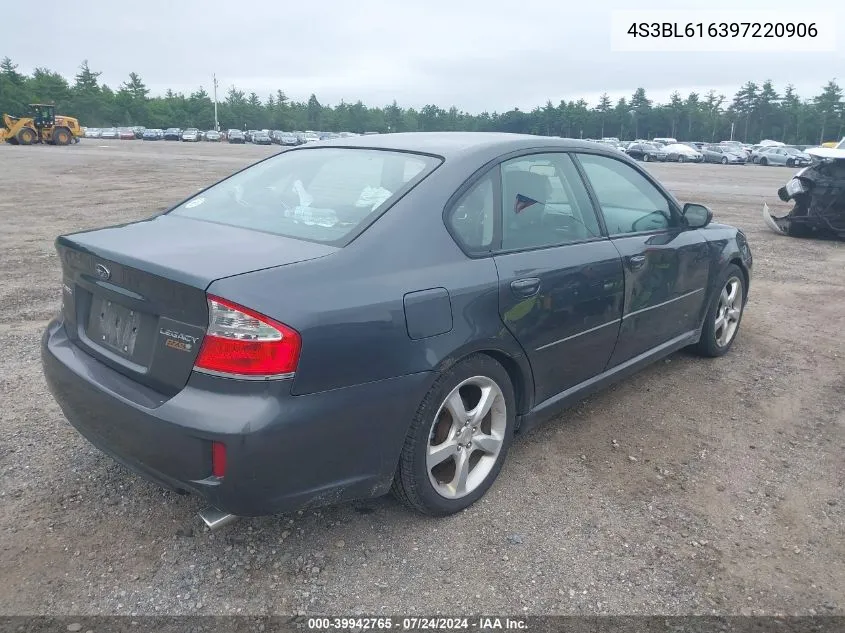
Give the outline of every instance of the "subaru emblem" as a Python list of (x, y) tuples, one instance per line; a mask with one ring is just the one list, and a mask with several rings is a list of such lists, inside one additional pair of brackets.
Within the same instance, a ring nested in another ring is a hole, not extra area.
[(98, 277), (104, 280), (108, 280), (111, 274), (109, 269), (105, 265), (97, 263), (95, 267), (95, 271)]

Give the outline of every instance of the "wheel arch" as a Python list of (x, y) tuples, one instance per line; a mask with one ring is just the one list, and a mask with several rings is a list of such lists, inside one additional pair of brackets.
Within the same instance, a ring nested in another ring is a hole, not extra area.
[(517, 353), (502, 346), (489, 345), (465, 348), (443, 360), (438, 366), (435, 375), (439, 374), (456, 364), (473, 355), (480, 354), (486, 355), (497, 361), (504, 368), (510, 379), (513, 387), (516, 401), (516, 416), (524, 415), (533, 407), (534, 391), (533, 373), (527, 358), (521, 353)]
[(750, 287), (750, 273), (744, 261), (739, 256), (735, 256), (729, 260), (729, 264), (733, 264), (737, 266), (742, 273), (745, 292), (744, 303), (747, 303)]

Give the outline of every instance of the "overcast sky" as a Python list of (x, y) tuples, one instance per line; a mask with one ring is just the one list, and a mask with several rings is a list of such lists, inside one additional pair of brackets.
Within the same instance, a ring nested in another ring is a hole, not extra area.
[[(584, 97), (592, 106), (603, 91), (615, 98), (629, 96), (638, 85), (644, 87), (651, 98), (664, 102), (674, 89), (684, 94), (715, 88), (730, 98), (743, 81), (772, 79), (780, 92), (791, 81), (802, 96), (811, 97), (833, 76), (845, 85), (845, 8), (834, 8), (840, 3), (811, 0), (674, 1), (574, 0), (376, 0), (148, 0), (132, 3), (115, 0), (48, 0), (39, 4), (9, 1), (2, 21), (8, 25), (32, 24), (32, 28), (4, 28), (0, 40), (0, 57), (9, 55), (24, 73), (42, 65), (72, 78), (83, 58), (114, 88), (136, 71), (155, 95), (169, 88), (187, 93), (202, 85), (211, 93), (212, 73), (217, 73), (220, 99), (231, 85), (264, 97), (280, 88), (294, 100), (305, 100), (313, 92), (324, 105), (361, 99), (368, 105), (383, 105), (395, 99), (403, 106), (452, 105), (471, 112), (498, 111)], [(816, 10), (837, 13), (837, 50), (832, 53), (611, 53), (610, 30), (612, 10), (705, 9), (718, 17), (740, 5), (744, 9), (761, 9), (761, 18), (776, 19), (785, 12)]]

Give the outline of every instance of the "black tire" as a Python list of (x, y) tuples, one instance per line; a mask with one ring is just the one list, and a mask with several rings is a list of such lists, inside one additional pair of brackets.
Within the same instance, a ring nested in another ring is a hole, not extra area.
[(721, 162), (721, 164), (725, 165), (728, 164), (728, 158), (726, 157), (722, 157)]
[(53, 135), (53, 144), (58, 145), (65, 146), (70, 144), (73, 137), (71, 133), (67, 128), (64, 127), (54, 128)]
[(37, 135), (35, 131), (28, 127), (24, 127), (18, 132), (17, 137), (18, 144), (23, 145), (30, 145), (36, 142), (37, 138)]
[(677, 162), (682, 163), (686, 162), (685, 161), (685, 157), (683, 154), (679, 154)]
[(768, 164), (768, 162), (766, 158), (764, 157), (762, 157), (759, 162), (759, 164), (763, 166), (767, 166)]
[[(736, 264), (730, 264), (720, 278), (717, 291), (712, 299), (706, 315), (700, 340), (693, 346), (693, 350), (699, 355), (707, 357), (718, 357), (728, 353), (738, 335), (745, 305), (745, 299), (747, 292), (745, 277), (741, 269)], [(728, 282), (738, 281), (740, 294), (734, 304), (739, 306), (739, 313), (734, 330), (726, 344), (720, 344), (717, 336), (721, 329), (717, 330), (716, 322), (721, 311), (722, 293)]]
[(798, 238), (807, 238), (813, 236), (813, 230), (804, 223), (800, 222), (791, 221), (787, 223), (786, 234), (791, 237)]
[(788, 167), (792, 167), (794, 166), (794, 162), (792, 159), (788, 159), (786, 162), (786, 166)]
[[(496, 360), (484, 354), (474, 354), (455, 364), (439, 376), (421, 403), (412, 421), (401, 452), (391, 491), (400, 502), (412, 509), (431, 516), (444, 516), (456, 513), (470, 506), (483, 496), (498, 476), (512, 440), (515, 421), (515, 399), (513, 387), (507, 372)], [(439, 414), (447, 398), (453, 390), (467, 380), (476, 377), (492, 380), (499, 388), (503, 397), (505, 409), (505, 427), (500, 448), (491, 469), (481, 482), (463, 497), (448, 498), (440, 494), (430, 480), (426, 457), (430, 440), (437, 430), (442, 420)]]
[(643, 155), (643, 160), (644, 162), (648, 162), (650, 161), (650, 157), (647, 153)]

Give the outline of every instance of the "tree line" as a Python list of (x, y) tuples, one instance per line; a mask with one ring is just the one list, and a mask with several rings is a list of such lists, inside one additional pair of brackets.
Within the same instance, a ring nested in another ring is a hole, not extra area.
[[(553, 102), (525, 111), (515, 108), (505, 112), (468, 113), (453, 107), (447, 109), (431, 104), (418, 109), (400, 107), (396, 101), (383, 107), (370, 107), (361, 102), (323, 105), (313, 93), (306, 102), (292, 100), (280, 89), (264, 98), (232, 86), (218, 100), (218, 119), (221, 128), (380, 132), (425, 131), (496, 131), (582, 138), (616, 137), (622, 139), (670, 137), (686, 140), (717, 141), (731, 137), (748, 143), (770, 138), (793, 144), (812, 144), (841, 139), (845, 125), (845, 105), (842, 88), (832, 78), (815, 97), (800, 97), (790, 83), (780, 93), (769, 79), (759, 84), (748, 80), (730, 100), (713, 89), (704, 94), (692, 92), (685, 97), (674, 91), (667, 103), (657, 103), (647, 97), (645, 88), (637, 88), (629, 98), (611, 99), (605, 92), (593, 106), (583, 99)], [(152, 96), (139, 75), (134, 72), (115, 90), (99, 80), (101, 74), (84, 61), (72, 81), (49, 69), (39, 66), (29, 75), (22, 73), (8, 56), (0, 62), (0, 111), (15, 115), (25, 114), (29, 103), (54, 103), (59, 113), (79, 118), (81, 125), (95, 127), (139, 125), (152, 128), (185, 127), (214, 128), (214, 102), (203, 86), (187, 95), (169, 90), (162, 96)]]

